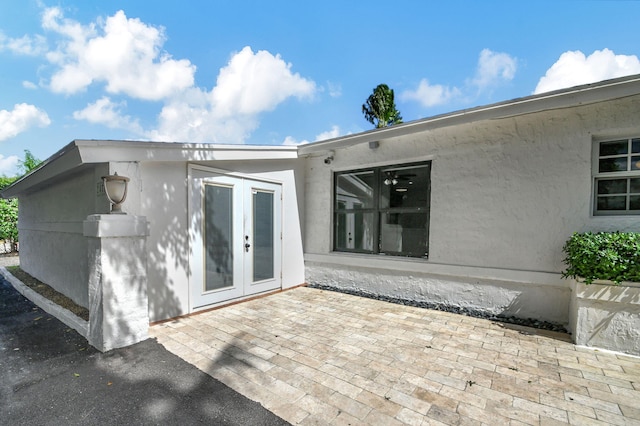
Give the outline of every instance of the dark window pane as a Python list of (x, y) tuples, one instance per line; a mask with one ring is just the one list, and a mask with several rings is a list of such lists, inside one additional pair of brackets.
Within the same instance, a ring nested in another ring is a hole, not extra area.
[(640, 170), (640, 156), (632, 156), (631, 159), (631, 170)]
[(632, 142), (632, 153), (640, 153), (640, 139), (633, 139)]
[(609, 179), (607, 180), (598, 180), (598, 194), (627, 194), (627, 179)]
[(630, 210), (640, 210), (640, 196), (631, 196), (630, 199)]
[(373, 251), (374, 217), (374, 213), (362, 213), (356, 212), (354, 213), (337, 213), (335, 223), (336, 224), (335, 241), (336, 250), (350, 250)]
[(336, 185), (336, 205), (346, 209), (355, 209), (370, 208), (374, 207), (373, 193), (374, 181), (374, 171), (365, 171), (361, 172), (346, 173), (338, 175)]
[(628, 153), (628, 140), (621, 140), (623, 141), (604, 142), (600, 144), (600, 151), (599, 156), (623, 155)]
[(599, 160), (599, 172), (610, 172), (627, 171), (627, 157), (618, 158), (602, 159)]
[(210, 291), (228, 287), (233, 285), (233, 234), (232, 230), (233, 220), (233, 188), (213, 185), (205, 185), (204, 209), (205, 223), (204, 227), (205, 255), (205, 276), (204, 291)]
[(421, 165), (423, 166), (411, 166), (402, 168), (382, 169), (380, 178), (381, 180), (380, 190), (381, 194), (380, 205), (381, 208), (425, 208), (428, 206), (429, 182), (429, 166)]
[(258, 191), (253, 192), (253, 279), (254, 282), (262, 280), (274, 278), (274, 259), (275, 255), (274, 248), (274, 194), (270, 192)]
[(630, 193), (640, 193), (640, 178), (633, 178), (631, 179), (630, 180)]
[(426, 213), (388, 213), (381, 215), (381, 236), (380, 251), (383, 253), (401, 254), (409, 256), (422, 257), (427, 255), (426, 251), (427, 243), (427, 219), (428, 217)]
[(612, 197), (598, 197), (597, 203), (598, 205), (598, 210), (605, 211), (609, 211), (626, 210), (626, 196), (614, 196)]

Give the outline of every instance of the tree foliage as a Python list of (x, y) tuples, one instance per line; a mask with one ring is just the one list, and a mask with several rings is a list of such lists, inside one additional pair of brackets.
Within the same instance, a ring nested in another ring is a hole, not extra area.
[(25, 154), (24, 159), (19, 162), (19, 165), (22, 170), (23, 174), (26, 174), (37, 168), (42, 162), (42, 161), (34, 157), (32, 153), (28, 150), (24, 150)]
[[(0, 199), (0, 240), (4, 242), (5, 246), (3, 251), (17, 251), (18, 233), (17, 223), (18, 219), (18, 199)], [(4, 189), (16, 180), (16, 176), (11, 178), (2, 176), (0, 179), (0, 190)]]
[[(5, 244), (4, 251), (18, 251), (18, 199), (6, 199), (0, 198), (0, 240)], [(25, 150), (24, 160), (19, 163), (23, 175), (28, 173), (38, 167), (41, 163), (40, 159), (35, 158), (29, 150)], [(9, 186), (21, 176), (10, 177), (0, 176), (0, 191)]]
[(366, 120), (375, 125), (376, 128), (381, 128), (397, 124), (402, 123), (402, 117), (396, 107), (394, 99), (394, 91), (385, 84), (381, 84), (372, 90), (373, 92), (362, 106), (362, 111)]

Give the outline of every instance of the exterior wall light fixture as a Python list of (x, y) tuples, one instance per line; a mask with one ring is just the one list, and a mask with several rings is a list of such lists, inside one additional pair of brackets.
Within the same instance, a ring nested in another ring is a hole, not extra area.
[(124, 176), (119, 176), (116, 171), (115, 175), (103, 176), (102, 178), (106, 195), (111, 204), (111, 214), (127, 214), (121, 210), (121, 204), (126, 200), (129, 178)]

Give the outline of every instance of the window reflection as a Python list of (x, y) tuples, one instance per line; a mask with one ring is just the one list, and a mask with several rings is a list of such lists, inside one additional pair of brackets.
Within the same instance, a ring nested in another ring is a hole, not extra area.
[(386, 167), (380, 167), (363, 170), (337, 173), (335, 179), (334, 208), (334, 250), (349, 251), (420, 257), (426, 257), (428, 252), (429, 195), (430, 191), (430, 163), (425, 163)]

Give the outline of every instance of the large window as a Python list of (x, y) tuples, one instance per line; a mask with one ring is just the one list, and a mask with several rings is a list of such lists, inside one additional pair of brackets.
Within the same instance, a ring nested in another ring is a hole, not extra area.
[(594, 187), (595, 197), (594, 212), (601, 215), (612, 214), (640, 214), (640, 138), (627, 139), (601, 142), (596, 144), (595, 153), (596, 157)]
[(370, 168), (336, 173), (334, 185), (334, 250), (342, 251), (428, 258), (428, 235), (430, 200), (430, 162), (393, 166)]

